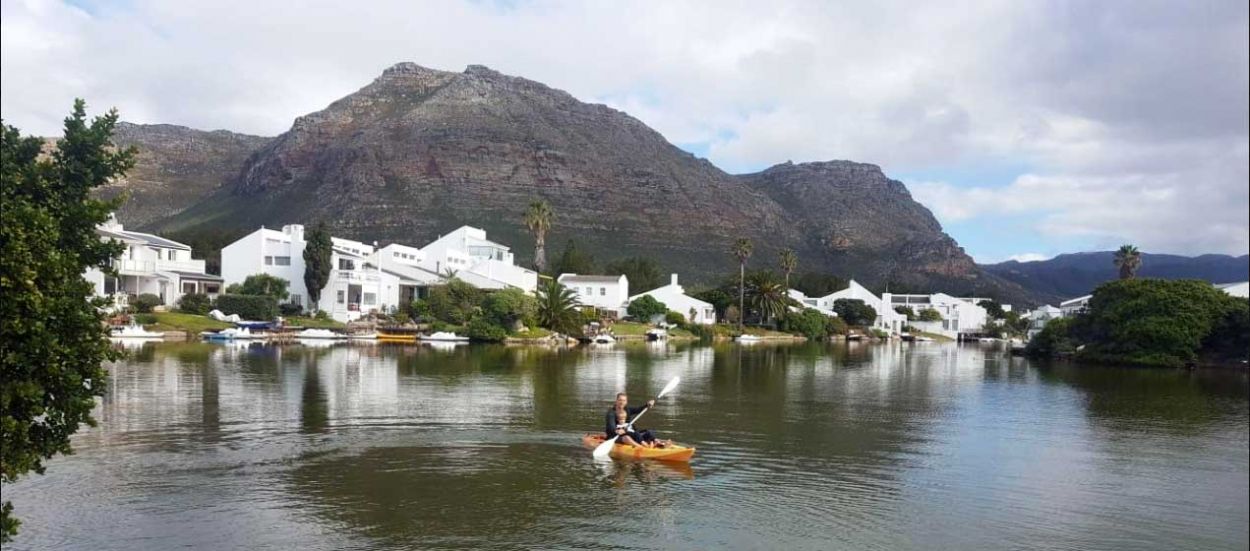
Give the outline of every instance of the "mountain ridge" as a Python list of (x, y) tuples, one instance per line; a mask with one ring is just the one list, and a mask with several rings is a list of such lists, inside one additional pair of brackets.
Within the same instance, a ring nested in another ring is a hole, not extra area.
[[(980, 266), (986, 271), (1016, 283), (1036, 293), (1038, 297), (1052, 303), (1088, 294), (1100, 283), (1116, 279), (1119, 273), (1113, 263), (1115, 251), (1089, 251), (1063, 254), (1047, 260), (1022, 262), (1013, 260)], [(1207, 254), (1192, 256), (1143, 252), (1138, 277), (1155, 277), (1169, 279), (1202, 279), (1216, 284), (1250, 280), (1250, 255), (1235, 256), (1219, 254)]]

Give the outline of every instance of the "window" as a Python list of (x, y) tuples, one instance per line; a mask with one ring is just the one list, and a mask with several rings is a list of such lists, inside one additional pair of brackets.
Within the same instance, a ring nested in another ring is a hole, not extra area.
[(346, 294), (344, 290), (338, 290), (336, 296), (336, 302), (339, 304), (344, 304), (346, 301)]
[(586, 287), (585, 290), (585, 296), (589, 297), (594, 295), (593, 294), (593, 289), (590, 287)]
[(189, 294), (196, 293), (196, 282), (182, 282), (182, 290), (183, 294)]
[(213, 283), (209, 283), (204, 285), (204, 290), (206, 294), (218, 294), (220, 289), (218, 284)]
[(345, 259), (340, 258), (338, 264), (338, 270), (353, 270), (355, 269), (353, 260)]
[(291, 294), (289, 298), (289, 302), (294, 305), (303, 307), (302, 296), (298, 294)]
[(600, 290), (600, 296), (606, 296), (606, 287), (600, 287), (599, 292)]
[(162, 249), (157, 248), (159, 249), (155, 249), (156, 255), (157, 260), (162, 260)]
[(268, 266), (273, 265), (274, 263), (274, 257), (272, 256), (265, 256), (264, 259), (264, 264)]
[(376, 302), (376, 293), (363, 293), (363, 304), (368, 305), (374, 305)]
[(291, 257), (287, 256), (274, 256), (273, 259), (275, 265), (280, 266), (290, 266), (291, 262)]
[(168, 260), (173, 261), (177, 259), (177, 251), (175, 250), (171, 250), (169, 251), (168, 252)]

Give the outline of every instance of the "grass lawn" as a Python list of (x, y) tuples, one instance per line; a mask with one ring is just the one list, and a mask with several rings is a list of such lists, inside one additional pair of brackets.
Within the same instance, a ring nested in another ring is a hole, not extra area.
[(613, 334), (619, 336), (644, 336), (647, 330), (651, 329), (651, 325), (636, 322), (624, 321), (619, 321), (614, 323), (611, 327)]
[(347, 324), (330, 319), (319, 319), (311, 317), (299, 316), (284, 317), (285, 324), (289, 326), (295, 326), (307, 328), (328, 329), (344, 329)]
[(744, 328), (744, 333), (747, 334), (764, 337), (790, 337), (794, 335), (784, 332), (776, 331), (761, 327), (754, 327), (748, 326)]
[(553, 333), (549, 330), (544, 328), (527, 328), (527, 331), (516, 332), (508, 336), (513, 338), (524, 339), (536, 339), (549, 337)]
[(150, 314), (155, 318), (155, 324), (151, 325), (149, 329), (161, 331), (184, 331), (190, 333), (199, 333), (203, 331), (215, 331), (231, 327), (230, 323), (218, 321), (205, 316), (175, 312), (162, 312)]
[(942, 335), (934, 333), (923, 332), (919, 331), (914, 331), (910, 334), (917, 336), (922, 336), (931, 338), (935, 341), (954, 341), (955, 339)]

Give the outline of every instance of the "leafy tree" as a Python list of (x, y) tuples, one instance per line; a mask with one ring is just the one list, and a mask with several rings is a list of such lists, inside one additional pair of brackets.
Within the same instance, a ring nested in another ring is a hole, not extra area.
[(581, 249), (573, 239), (569, 239), (560, 255), (556, 261), (552, 268), (552, 273), (557, 275), (566, 273), (585, 274), (591, 274), (595, 273), (595, 261), (593, 255)]
[(207, 314), (212, 308), (212, 302), (208, 295), (197, 293), (189, 293), (182, 296), (179, 300), (178, 307), (181, 312), (192, 314), (203, 315)]
[(848, 285), (847, 281), (831, 274), (815, 272), (805, 272), (794, 281), (793, 288), (800, 291), (809, 296), (814, 297), (822, 297), (841, 290), (845, 289)]
[(480, 316), (475, 318), (467, 324), (466, 333), (469, 338), (474, 340), (488, 342), (499, 342), (505, 340), (508, 335), (508, 330), (483, 316)]
[(726, 308), (724, 317), (726, 322), (730, 324), (738, 324), (741, 319), (741, 312), (736, 305), (731, 305)]
[(429, 308), (431, 315), (438, 320), (450, 324), (460, 325), (469, 321), (477, 311), (482, 298), (482, 291), (476, 287), (460, 279), (452, 278), (443, 285), (432, 287), (425, 301)]
[(835, 313), (849, 325), (854, 326), (868, 326), (874, 323), (877, 317), (877, 313), (873, 307), (866, 304), (863, 300), (842, 298), (835, 301), (833, 309)]
[[(8, 485), (27, 472), (44, 473), (44, 459), (71, 452), (70, 438), (82, 423), (94, 425), (91, 413), (97, 396), (102, 396), (108, 377), (101, 363), (121, 357), (109, 344), (101, 313), (108, 300), (93, 296), (93, 288), (82, 276), (89, 267), (113, 274), (108, 264), (124, 250), (120, 243), (100, 240), (94, 227), (106, 221), (117, 202), (92, 199), (94, 189), (119, 178), (134, 164), (134, 149), (117, 150), (109, 143), (118, 118), (115, 110), (88, 122), (83, 100), (76, 100), (71, 115), (65, 119), (64, 134), (51, 155), (41, 155), (43, 140), (37, 137), (22, 137), (17, 127), (0, 125), (0, 205), (3, 209), (3, 222), (0, 226), (0, 368), (3, 384), (0, 388), (0, 481)], [(0, 508), (0, 540), (6, 541), (16, 534), (19, 522), (12, 514), (12, 503), (6, 501)]]
[(731, 293), (722, 288), (718, 287), (704, 290), (692, 294), (691, 296), (698, 299), (713, 305), (713, 307), (718, 316), (724, 317), (726, 309), (734, 303), (734, 298)]
[(660, 287), (663, 283), (663, 276), (661, 268), (654, 259), (643, 257), (632, 257), (610, 262), (605, 266), (604, 273), (608, 275), (626, 275), (631, 290), (634, 294), (645, 292)]
[(1114, 253), (1113, 262), (1118, 270), (1120, 279), (1132, 279), (1141, 265), (1142, 260), (1138, 248), (1132, 245), (1124, 244)]
[(914, 310), (909, 306), (895, 306), (894, 309), (896, 313), (906, 316), (906, 321), (916, 321), (916, 314)]
[(627, 314), (631, 317), (645, 322), (651, 320), (653, 317), (663, 315), (668, 311), (668, 306), (661, 302), (650, 295), (643, 295), (632, 301), (627, 308)]
[(790, 289), (790, 279), (791, 275), (797, 268), (799, 260), (796, 252), (791, 248), (784, 248), (779, 254), (779, 267), (784, 275), (784, 283), (786, 290)]
[(568, 334), (579, 332), (582, 316), (578, 309), (578, 301), (576, 293), (552, 278), (541, 283), (536, 291), (538, 302), (538, 320), (540, 325), (557, 332)]
[(1060, 318), (1049, 321), (1038, 334), (1034, 335), (1027, 344), (1025, 353), (1030, 356), (1039, 357), (1057, 357), (1075, 354), (1078, 344), (1072, 337), (1072, 325), (1074, 321), (1072, 318)]
[(247, 276), (243, 282), (230, 285), (226, 290), (228, 294), (251, 295), (267, 296), (272, 297), (277, 301), (285, 300), (289, 295), (288, 290), (289, 282), (282, 278), (268, 274), (259, 273)]
[(927, 322), (939, 322), (943, 320), (941, 313), (932, 308), (927, 308), (920, 311), (916, 315), (916, 321)]
[(538, 300), (518, 288), (510, 288), (486, 294), (481, 301), (482, 317), (491, 323), (507, 329), (516, 330), (522, 325), (529, 325), (536, 319), (538, 307)]
[(544, 200), (537, 200), (530, 203), (524, 216), (524, 222), (529, 231), (535, 235), (535, 254), (534, 265), (537, 271), (546, 272), (545, 242), (546, 236), (552, 225), (554, 218), (554, 213), (549, 203)]
[[(738, 307), (740, 313), (745, 311), (745, 267), (747, 261), (753, 253), (753, 244), (748, 238), (738, 238), (731, 248), (731, 254), (739, 261), (740, 268), (738, 287), (739, 301)], [(742, 316), (739, 316), (738, 325), (739, 332), (742, 330)]]
[(751, 274), (746, 281), (746, 295), (749, 299), (748, 304), (749, 310), (757, 315), (761, 322), (767, 324), (785, 314), (787, 306), (791, 303), (785, 288), (775, 277), (771, 272), (762, 271)]
[(664, 320), (666, 324), (676, 326), (684, 326), (688, 321), (692, 323), (693, 321), (693, 316), (688, 320), (685, 314), (674, 311), (669, 311), (664, 314)]
[(332, 255), (333, 243), (328, 229), (324, 223), (317, 223), (305, 236), (305, 247), (303, 253), (303, 258), (305, 265), (303, 277), (309, 300), (309, 310), (317, 311), (322, 291), (328, 283), (332, 269)]
[(781, 322), (781, 330), (802, 335), (812, 340), (822, 339), (830, 333), (831, 326), (829, 322), (830, 317), (812, 309), (805, 308), (798, 311), (786, 313)]
[(992, 319), (999, 320), (1006, 318), (1006, 312), (1001, 304), (993, 300), (983, 300), (977, 303), (979, 306), (986, 310), (987, 315)]

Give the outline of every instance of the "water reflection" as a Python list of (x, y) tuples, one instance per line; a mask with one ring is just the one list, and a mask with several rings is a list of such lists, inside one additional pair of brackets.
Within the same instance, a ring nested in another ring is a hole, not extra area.
[[(494, 548), (535, 547), (870, 549), (1039, 547), (1106, 548), (1244, 548), (1247, 543), (1247, 389), (1246, 373), (1090, 369), (1034, 364), (991, 347), (893, 343), (718, 345), (621, 343), (609, 347), (405, 346), (320, 342), (278, 346), (261, 343), (155, 344), (133, 348), (129, 359), (110, 368), (114, 378), (96, 413), (101, 425), (75, 437), (79, 455), (56, 460), (49, 474), (4, 487), (28, 522), (15, 548), (305, 547), (313, 549), (435, 547)], [(679, 374), (684, 381), (644, 422), (663, 436), (699, 447), (692, 465), (593, 461), (579, 439), (596, 430), (615, 392), (624, 390), (641, 403)]]

